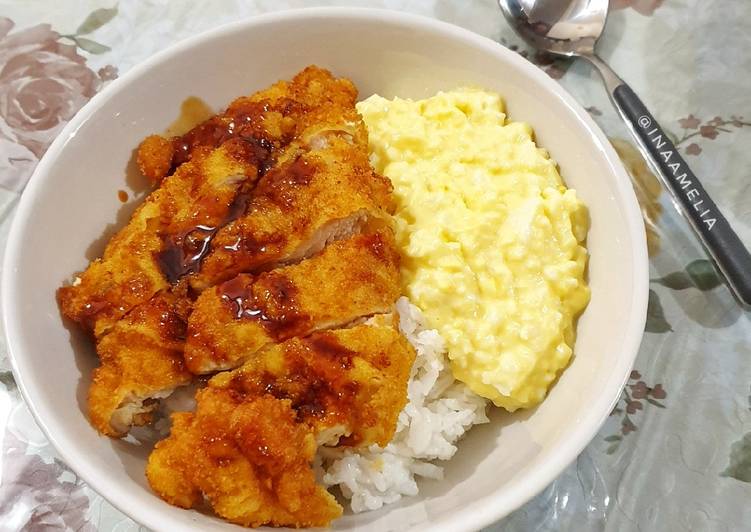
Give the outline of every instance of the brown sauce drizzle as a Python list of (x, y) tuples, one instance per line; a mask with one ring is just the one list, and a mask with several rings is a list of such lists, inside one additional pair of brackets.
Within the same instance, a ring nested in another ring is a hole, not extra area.
[(283, 183), (297, 187), (308, 186), (310, 183), (312, 175), (314, 174), (315, 168), (309, 161), (300, 156), (298, 156), (292, 164), (285, 169)]
[(315, 367), (309, 367), (303, 364), (293, 364), (283, 378), (267, 372), (254, 381), (248, 389), (248, 383), (241, 378), (230, 384), (244, 395), (268, 394), (277, 399), (287, 399), (291, 401), (291, 407), (296, 412), (296, 421), (301, 422), (307, 418), (314, 417), (321, 418), (327, 415), (346, 416), (351, 409), (359, 389), (359, 384), (354, 381), (345, 379), (338, 382), (333, 382), (317, 371)]
[(170, 283), (174, 284), (184, 276), (199, 271), (201, 262), (210, 249), (210, 242), (217, 230), (217, 227), (198, 225), (194, 229), (166, 238), (164, 249), (157, 254), (157, 260), (162, 272)]
[(285, 237), (282, 233), (278, 232), (263, 239), (258, 239), (251, 235), (238, 235), (232, 243), (224, 245), (223, 249), (230, 252), (237, 252), (254, 256), (264, 254), (270, 249), (281, 248), (286, 241)]
[[(186, 275), (199, 272), (203, 258), (211, 251), (211, 241), (218, 230), (223, 226), (244, 215), (248, 207), (251, 194), (248, 190), (241, 190), (234, 198), (228, 207), (226, 215), (218, 226), (198, 225), (193, 228), (175, 235), (170, 235), (163, 237), (164, 247), (157, 255), (157, 260), (162, 271), (169, 282), (173, 284)], [(256, 164), (259, 172), (265, 172), (270, 162), (273, 146), (266, 139), (243, 139), (251, 149), (248, 155)]]
[(297, 397), (293, 401), (291, 406), (296, 412), (297, 421), (301, 421), (308, 417), (323, 417), (327, 412), (327, 403), (330, 403), (332, 399), (337, 397), (337, 395), (328, 383), (322, 379), (315, 379), (307, 385), (302, 394)]
[(299, 306), (297, 302), (298, 290), (290, 280), (282, 274), (272, 272), (265, 275), (263, 281), (266, 289), (261, 296), (262, 300), (260, 305), (265, 309), (266, 319), (263, 324), (269, 332), (278, 338), (286, 338), (293, 336), (295, 332), (303, 332), (308, 324), (308, 317), (300, 313)]
[(315, 376), (307, 382), (303, 391), (292, 398), (292, 407), (296, 412), (297, 421), (303, 421), (309, 417), (323, 417), (327, 415), (344, 415), (348, 417), (347, 413), (351, 410), (359, 389), (359, 383), (347, 379), (343, 382), (331, 382), (328, 378)]
[[(358, 354), (340, 343), (332, 333), (324, 332), (314, 335), (303, 341), (312, 352), (306, 356), (306, 363), (294, 362), (288, 367), (285, 380), (292, 382), (293, 388), (299, 390), (292, 398), (292, 408), (296, 411), (298, 422), (308, 417), (322, 417), (329, 415), (348, 417), (360, 387), (356, 381), (351, 380), (347, 371), (353, 366), (353, 358)], [(302, 389), (297, 384), (303, 384)]]
[(240, 275), (222, 284), (218, 287), (218, 291), (222, 299), (231, 310), (232, 315), (234, 319), (255, 318), (265, 322), (266, 318), (261, 310), (257, 308), (255, 299), (252, 293), (252, 288), (253, 282), (252, 277)]
[(239, 193), (233, 200), (228, 209), (225, 223), (229, 223), (244, 215), (247, 210), (251, 196), (251, 192), (245, 190)]
[(341, 369), (348, 369), (352, 367), (352, 361), (356, 353), (339, 343), (333, 335), (322, 333), (314, 336), (311, 340), (311, 344), (317, 353), (338, 364)]
[(166, 137), (181, 136), (185, 134), (198, 125), (210, 118), (214, 113), (210, 106), (198, 97), (190, 96), (183, 101), (180, 108), (180, 113), (173, 123), (163, 132)]
[(254, 137), (240, 137), (249, 144), (253, 151), (253, 155), (257, 164), (259, 178), (265, 175), (272, 167), (274, 163), (274, 159), (272, 155), (274, 152), (274, 146), (272, 142), (267, 139), (262, 137), (258, 138)]
[(304, 157), (304, 154), (300, 154), (295, 157), (293, 161), (281, 164), (275, 167), (267, 176), (262, 184), (264, 189), (272, 190), (287, 187), (293, 187), (297, 188), (309, 185), (316, 168), (315, 162)]
[[(301, 157), (297, 157), (291, 164), (281, 167), (276, 167), (265, 175), (264, 180), (259, 186), (258, 195), (269, 199), (276, 204), (285, 208), (290, 209), (294, 207), (295, 199), (293, 193), (296, 188), (308, 186), (316, 170), (315, 164)], [(233, 243), (224, 245), (223, 249), (230, 252), (239, 252), (246, 254), (258, 255), (266, 252), (269, 246), (280, 245), (285, 242), (285, 236), (281, 234), (276, 234), (263, 239), (258, 239), (251, 235), (238, 235)], [(243, 213), (247, 212), (250, 204), (249, 195), (242, 199), (244, 200)]]
[(316, 170), (316, 166), (314, 162), (308, 160), (302, 156), (298, 156), (292, 163), (285, 166), (278, 166), (268, 173), (264, 181), (261, 185), (263, 195), (267, 197), (276, 204), (283, 208), (290, 209), (294, 207), (296, 190), (309, 185)]
[(240, 275), (218, 286), (218, 292), (224, 302), (229, 308), (234, 319), (250, 319), (257, 320), (266, 330), (269, 334), (279, 340), (289, 338), (295, 335), (307, 332), (309, 325), (309, 317), (300, 312), (296, 299), (297, 289), (287, 278), (282, 275), (271, 273), (264, 280), (265, 289), (260, 298), (253, 290), (254, 281), (252, 277), (245, 275)]
[(246, 140), (256, 140), (262, 132), (253, 130), (263, 118), (263, 114), (269, 110), (269, 103), (255, 102), (248, 102), (231, 110), (231, 113), (227, 112), (210, 117), (183, 134), (173, 138), (174, 151), (173, 160), (173, 168), (190, 159), (193, 149), (197, 146), (201, 146), (213, 148), (217, 147), (233, 137), (240, 137)]
[[(332, 333), (318, 333), (317, 334), (288, 346), (284, 354), (285, 368), (281, 374), (264, 371), (258, 374), (247, 374), (241, 371), (236, 373), (225, 387), (239, 403), (256, 396), (268, 395), (281, 400), (290, 400), (297, 422), (302, 422), (312, 417), (320, 419), (330, 417), (331, 421), (346, 423), (357, 432), (360, 427), (357, 414), (353, 416), (353, 405), (360, 390), (360, 383), (352, 379), (348, 371), (353, 365), (353, 359), (357, 353), (342, 345)], [(340, 444), (355, 444), (361, 440), (361, 435), (354, 435), (340, 441)], [(245, 291), (239, 283), (233, 287), (240, 293)]]

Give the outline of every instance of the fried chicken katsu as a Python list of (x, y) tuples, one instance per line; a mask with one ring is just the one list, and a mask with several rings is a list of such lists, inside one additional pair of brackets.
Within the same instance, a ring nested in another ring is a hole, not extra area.
[(356, 145), (367, 146), (367, 133), (355, 107), (357, 90), (349, 80), (332, 76), (330, 72), (310, 65), (289, 81), (280, 81), (268, 88), (249, 96), (243, 96), (233, 101), (224, 112), (215, 115), (181, 136), (168, 138), (157, 135), (148, 136), (139, 146), (137, 160), (140, 169), (152, 182), (157, 183), (181, 164), (191, 159), (196, 152), (206, 148), (215, 148), (232, 138), (241, 137), (265, 138), (277, 151), (294, 139), (307, 140), (322, 132), (340, 131), (354, 137)]
[(354, 146), (350, 137), (343, 135), (316, 137), (317, 148), (310, 147), (285, 161), (281, 161), (259, 181), (250, 200), (246, 214), (218, 231), (212, 242), (212, 248), (203, 261), (201, 269), (191, 280), (191, 286), (200, 290), (232, 278), (239, 273), (268, 269), (274, 266), (297, 261), (320, 251), (329, 242), (374, 227), (390, 224), (391, 184), (387, 179), (375, 173), (370, 166), (366, 152)]
[[(134, 214), (128, 224), (111, 239), (102, 258), (95, 260), (71, 285), (59, 288), (58, 295), (63, 314), (92, 332), (99, 341), (128, 313), (200, 269), (202, 260), (211, 247), (211, 239), (221, 226), (244, 213), (255, 182), (279, 158), (284, 158), (289, 143), (297, 143), (290, 151), (294, 157), (300, 146), (342, 130), (361, 145), (367, 142), (366, 132), (354, 107), (356, 92), (350, 81), (337, 79), (324, 70), (311, 67), (302, 72), (291, 82), (279, 82), (267, 90), (235, 101), (226, 112), (205, 122), (178, 139), (162, 139), (152, 136), (140, 146), (138, 157), (142, 171), (161, 184)], [(163, 174), (157, 179), (153, 169), (160, 165), (158, 152), (166, 143), (185, 147), (177, 161), (162, 165)], [(113, 435), (122, 431), (109, 429), (104, 417), (95, 424), (101, 431)], [(108, 355), (113, 358), (135, 362), (134, 353), (124, 349), (122, 356)], [(211, 128), (219, 129), (222, 123), (226, 133), (218, 136), (209, 133)], [(99, 409), (106, 412), (112, 405), (102, 404)], [(160, 332), (155, 329), (149, 333), (155, 337)]]
[(236, 367), (269, 343), (282, 341), (294, 336), (305, 336), (316, 330), (341, 327), (359, 318), (389, 311), (399, 295), (399, 258), (391, 230), (387, 228), (375, 233), (362, 234), (330, 244), (319, 254), (297, 264), (257, 275), (243, 274), (203, 292), (196, 302), (188, 323), (185, 358), (188, 369), (198, 374)]
[(324, 526), (343, 512), (332, 495), (316, 483), (311, 464), (318, 444), (385, 445), (393, 435), (398, 415), (406, 403), (406, 386), (415, 353), (391, 320), (377, 320), (348, 329), (315, 333), (306, 338), (294, 338), (268, 348), (236, 370), (219, 374), (209, 381), (208, 387), (197, 393), (196, 413), (174, 413), (171, 436), (157, 444), (148, 461), (147, 477), (153, 489), (168, 502), (186, 508), (193, 507), (205, 499), (217, 514), (233, 522), (247, 526)]
[(124, 228), (114, 236), (106, 248), (103, 257), (93, 262), (74, 284), (59, 289), (58, 296), (64, 315), (92, 331), (98, 338), (132, 308), (183, 277), (199, 270), (216, 231), (229, 221), (245, 212), (247, 197), (257, 179), (273, 165), (278, 157), (295, 156), (301, 145), (315, 144), (332, 135), (344, 135), (367, 156), (367, 134), (361, 119), (355, 109), (356, 90), (349, 80), (336, 79), (327, 71), (310, 66), (289, 82), (279, 82), (267, 90), (234, 101), (226, 112), (210, 119), (179, 138), (167, 139), (153, 136), (146, 139), (139, 148), (137, 160), (143, 173), (161, 186), (150, 195)]
[(350, 446), (386, 445), (394, 434), (397, 418), (407, 401), (406, 387), (415, 353), (398, 328), (393, 306), (400, 293), (399, 255), (392, 230), (392, 183), (371, 169), (366, 128), (355, 107), (357, 92), (353, 84), (317, 67), (308, 67), (293, 78), (232, 102), (227, 109), (178, 137), (151, 135), (137, 149), (137, 165), (155, 188), (97, 259), (57, 294), (62, 313), (92, 334), (100, 360), (88, 393), (90, 422), (101, 434), (122, 438), (132, 427), (152, 423), (159, 400), (203, 374), (218, 372), (196, 396), (197, 411), (173, 414), (171, 435), (156, 446), (148, 461), (147, 477), (154, 490), (169, 503), (189, 509), (207, 501), (218, 515), (245, 526), (325, 526), (343, 512), (335, 498), (316, 482), (311, 465), (319, 445)]
[(115, 437), (126, 435), (131, 426), (145, 425), (150, 422), (159, 398), (169, 395), (176, 387), (190, 383), (193, 377), (183, 365), (183, 349), (190, 303), (186, 298), (164, 290), (146, 302), (136, 307), (115, 325), (96, 345), (101, 365), (94, 370), (88, 398), (90, 421), (101, 433)]

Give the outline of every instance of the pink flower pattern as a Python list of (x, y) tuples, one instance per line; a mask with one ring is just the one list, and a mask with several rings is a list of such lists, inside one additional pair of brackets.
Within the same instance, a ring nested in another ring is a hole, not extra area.
[(11, 32), (14, 26), (13, 20), (0, 16), (0, 154), (0, 186), (13, 190), (20, 190), (28, 179), (36, 164), (62, 128), (87, 101), (98, 91), (104, 80), (114, 79), (118, 73), (114, 67), (103, 67), (99, 75), (88, 68), (84, 58), (77, 53), (75, 45), (58, 42), (61, 36), (45, 23), (18, 31)]
[(668, 397), (661, 383), (649, 387), (638, 370), (633, 370), (629, 376), (629, 380), (618, 403), (611, 413), (611, 416), (623, 416), (621, 420), (620, 434), (613, 434), (604, 438), (605, 442), (610, 443), (605, 453), (612, 454), (616, 452), (624, 438), (633, 432), (637, 431), (638, 427), (631, 416), (644, 409), (644, 402), (662, 409), (666, 406), (659, 401)]
[[(695, 141), (701, 139), (715, 140), (722, 133), (732, 133), (737, 129), (751, 126), (751, 122), (746, 121), (743, 116), (739, 116), (733, 115), (729, 118), (724, 118), (717, 116), (711, 119), (704, 121), (690, 113), (687, 117), (677, 120), (678, 124), (684, 131), (682, 136), (676, 140), (675, 144), (679, 149), (683, 149), (685, 154), (695, 156), (702, 153), (702, 147)], [(685, 143), (693, 138), (691, 143), (687, 144)]]
[(87, 521), (86, 514), (89, 508), (89, 500), (84, 490), (84, 483), (74, 475), (71, 481), (61, 479), (64, 473), (72, 474), (68, 468), (56, 460), (51, 463), (46, 463), (37, 455), (26, 453), (27, 446), (10, 431), (6, 430), (3, 440), (1, 477), (3, 481), (0, 485), (0, 516), (13, 516), (21, 526), (20, 530), (32, 532), (44, 532), (54, 530), (73, 530), (83, 532), (95, 532), (95, 527)]

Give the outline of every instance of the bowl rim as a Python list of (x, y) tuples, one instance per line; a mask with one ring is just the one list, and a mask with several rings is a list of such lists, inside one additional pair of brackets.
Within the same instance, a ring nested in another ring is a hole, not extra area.
[(587, 428), (574, 431), (561, 442), (554, 458), (529, 470), (521, 489), (504, 495), (492, 492), (479, 497), (471, 504), (438, 523), (430, 523), (437, 529), (448, 531), (475, 530), (491, 524), (517, 509), (544, 489), (574, 460), (594, 437), (619, 399), (636, 357), (643, 335), (648, 299), (648, 256), (643, 221), (636, 197), (625, 169), (606, 136), (580, 104), (559, 84), (530, 62), (493, 40), (456, 25), (429, 17), (387, 9), (355, 7), (309, 7), (261, 14), (225, 24), (179, 41), (136, 65), (91, 98), (64, 127), (38, 164), (21, 197), (9, 234), (3, 266), (1, 290), (3, 321), (12, 371), (22, 397), (45, 435), (66, 464), (94, 490), (116, 508), (138, 523), (155, 530), (171, 530), (180, 525), (158, 510), (142, 504), (128, 493), (110, 493), (111, 480), (89, 465), (82, 452), (62, 444), (47, 424), (32, 399), (36, 392), (28, 386), (22, 370), (24, 355), (20, 343), (20, 321), (12, 310), (19, 305), (20, 295), (13, 285), (19, 267), (19, 257), (24, 243), (21, 237), (25, 226), (31, 220), (36, 197), (45, 183), (43, 179), (76, 131), (106, 101), (147, 72), (181, 53), (227, 33), (251, 29), (256, 26), (297, 19), (339, 18), (378, 21), (442, 33), (447, 39), (459, 41), (495, 54), (505, 54), (510, 62), (533, 78), (547, 91), (559, 98), (579, 119), (602, 150), (602, 155), (615, 176), (614, 184), (624, 201), (622, 206), (629, 236), (633, 239), (634, 270), (632, 274), (634, 289), (630, 306), (632, 310), (618, 364), (620, 370), (613, 373), (605, 388), (612, 392), (600, 396), (579, 420), (579, 426)]

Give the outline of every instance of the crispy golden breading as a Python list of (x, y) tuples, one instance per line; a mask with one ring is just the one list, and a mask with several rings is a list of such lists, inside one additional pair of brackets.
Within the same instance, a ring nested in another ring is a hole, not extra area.
[(263, 138), (276, 152), (296, 138), (305, 139), (321, 131), (343, 130), (357, 138), (358, 144), (367, 146), (367, 132), (355, 108), (357, 90), (349, 80), (333, 77), (329, 71), (310, 65), (289, 81), (280, 81), (268, 88), (248, 96), (241, 97), (232, 102), (225, 111), (210, 118), (182, 136), (167, 138), (156, 136), (147, 137), (138, 148), (138, 163), (141, 170), (151, 181), (157, 182), (184, 162), (191, 159), (195, 151), (207, 147), (217, 147), (230, 138), (251, 136), (255, 138)]
[[(145, 139), (138, 153), (139, 166), (152, 180), (159, 181), (165, 168), (179, 166), (135, 213), (129, 224), (110, 241), (103, 258), (93, 262), (81, 276), (79, 284), (61, 288), (58, 294), (64, 315), (93, 330), (98, 338), (129, 310), (182, 277), (198, 271), (217, 229), (246, 210), (247, 196), (256, 179), (280, 158), (284, 168), (294, 172), (307, 164), (304, 160), (295, 166), (300, 153), (329, 146), (331, 139), (339, 139), (349, 147), (338, 155), (346, 157), (355, 152), (367, 163), (367, 132), (355, 108), (356, 91), (349, 80), (336, 79), (324, 70), (309, 66), (291, 82), (280, 82), (265, 91), (236, 100), (225, 113), (209, 120), (174, 142), (154, 135)], [(278, 169), (264, 191), (272, 195), (287, 193)], [(258, 230), (284, 230), (271, 216)], [(370, 188), (384, 187), (389, 182), (377, 176)], [(254, 203), (266, 205), (267, 194)], [(265, 231), (257, 238), (274, 238)], [(211, 286), (198, 280), (195, 287)]]
[(267, 269), (275, 265), (294, 262), (318, 252), (329, 242), (361, 231), (369, 224), (390, 225), (391, 185), (389, 180), (375, 173), (370, 166), (366, 152), (354, 146), (351, 137), (344, 135), (317, 136), (312, 142), (317, 146), (279, 163), (259, 181), (251, 197), (246, 214), (221, 229), (213, 239), (211, 252), (204, 259), (200, 272), (191, 279), (191, 286), (200, 291), (218, 283), (232, 278), (239, 273)]
[(168, 503), (185, 508), (191, 508), (201, 503), (204, 497), (219, 516), (245, 526), (260, 526), (265, 525), (303, 527), (324, 526), (342, 514), (342, 509), (331, 494), (316, 482), (310, 466), (317, 448), (311, 427), (297, 423), (289, 401), (263, 396), (237, 406), (222, 390), (205, 389), (199, 393), (200, 402), (196, 413), (177, 413), (172, 416), (172, 433), (178, 435), (159, 442), (149, 457), (146, 474), (153, 489)]
[(195, 155), (192, 161), (181, 166), (176, 173), (164, 180), (161, 187), (153, 192), (136, 211), (127, 225), (110, 240), (101, 259), (94, 260), (74, 284), (60, 288), (58, 294), (63, 314), (94, 332), (95, 337), (99, 338), (133, 307), (148, 300), (159, 291), (167, 289), (181, 274), (188, 273), (196, 268), (214, 231), (237, 209), (235, 202), (240, 192), (257, 179), (260, 153), (257, 144), (239, 139), (234, 139), (213, 150), (205, 149)]
[(157, 405), (155, 400), (171, 393), (176, 387), (190, 383), (193, 377), (183, 366), (183, 348), (190, 303), (184, 296), (177, 296), (168, 291), (163, 291), (133, 309), (96, 343), (101, 365), (94, 371), (88, 397), (90, 421), (101, 433), (115, 437), (124, 436), (133, 425), (138, 426), (148, 424)]
[(196, 413), (175, 413), (170, 437), (158, 443), (149, 458), (147, 476), (152, 488), (170, 503), (184, 507), (193, 507), (204, 497), (219, 515), (233, 522), (248, 526), (324, 526), (340, 515), (341, 509), (332, 496), (316, 483), (310, 466), (319, 442), (334, 444), (344, 434), (344, 443), (350, 445), (386, 444), (393, 436), (398, 415), (406, 403), (406, 386), (415, 353), (396, 328), (393, 319), (346, 329), (316, 333), (304, 339), (294, 338), (271, 347), (235, 371), (221, 373), (211, 379), (207, 388), (198, 392)]
[(139, 146), (137, 152), (137, 163), (143, 175), (147, 177), (152, 185), (157, 185), (165, 176), (169, 174), (172, 167), (172, 161), (174, 153), (174, 144), (172, 140), (158, 135), (150, 135), (143, 140)]
[(330, 244), (321, 253), (299, 263), (257, 275), (241, 274), (231, 280), (203, 292), (196, 302), (189, 320), (185, 352), (186, 365), (190, 371), (200, 374), (236, 367), (269, 343), (282, 341), (295, 336), (305, 336), (316, 330), (341, 327), (361, 317), (388, 312), (399, 295), (399, 257), (391, 230), (386, 228), (378, 232), (359, 235)]
[(399, 260), (392, 229), (392, 185), (370, 167), (367, 130), (355, 107), (357, 92), (350, 80), (335, 78), (327, 71), (311, 65), (289, 81), (281, 81), (260, 92), (233, 101), (227, 109), (178, 137), (148, 136), (139, 146), (136, 160), (143, 174), (158, 186), (108, 244), (101, 259), (94, 260), (72, 285), (57, 290), (62, 313), (94, 334), (101, 365), (94, 372), (88, 399), (91, 423), (103, 434), (121, 438), (133, 426), (151, 423), (158, 400), (195, 378), (195, 374), (237, 367), (214, 376), (196, 396), (196, 412), (174, 414), (170, 436), (156, 445), (145, 470), (152, 488), (167, 502), (186, 508), (209, 504), (219, 516), (245, 526), (326, 526), (343, 512), (333, 496), (317, 483), (311, 465), (319, 445), (363, 446), (388, 444), (394, 433), (397, 419), (407, 400), (406, 386), (415, 355), (391, 312), (400, 289)]
[(319, 443), (336, 444), (339, 435), (345, 436), (346, 445), (365, 446), (373, 444), (384, 446), (392, 439), (398, 416), (407, 401), (406, 386), (415, 355), (413, 349), (398, 329), (396, 315), (388, 315), (351, 328), (317, 332), (305, 338), (294, 338), (268, 348), (236, 370), (220, 373), (211, 379), (210, 387), (221, 388), (234, 395), (270, 394), (277, 398), (290, 399), (299, 420), (313, 426)]

